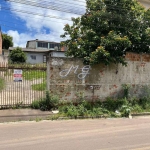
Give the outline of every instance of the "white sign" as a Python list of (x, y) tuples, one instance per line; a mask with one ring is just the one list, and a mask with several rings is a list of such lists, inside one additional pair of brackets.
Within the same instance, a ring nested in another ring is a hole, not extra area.
[(13, 75), (15, 83), (16, 82), (22, 82), (22, 70), (16, 69), (14, 69), (14, 74)]

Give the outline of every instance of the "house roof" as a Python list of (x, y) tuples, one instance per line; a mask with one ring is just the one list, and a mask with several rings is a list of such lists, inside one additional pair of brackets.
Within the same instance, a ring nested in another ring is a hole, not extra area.
[(46, 40), (42, 40), (36, 39), (35, 40), (31, 40), (27, 41), (27, 43), (30, 42), (34, 41), (43, 42), (56, 43), (60, 44), (59, 43), (61, 42), (55, 42)]

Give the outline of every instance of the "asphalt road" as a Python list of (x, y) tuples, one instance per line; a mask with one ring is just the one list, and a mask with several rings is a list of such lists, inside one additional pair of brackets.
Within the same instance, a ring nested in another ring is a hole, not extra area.
[(139, 118), (137, 119), (113, 119), (79, 120), (48, 121), (34, 122), (26, 122), (4, 123), (0, 123), (0, 150), (150, 150), (150, 118)]

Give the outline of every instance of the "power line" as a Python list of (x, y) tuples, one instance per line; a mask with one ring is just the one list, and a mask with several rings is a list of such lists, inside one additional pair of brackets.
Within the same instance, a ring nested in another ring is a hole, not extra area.
[[(26, 3), (23, 3), (21, 0), (6, 0), (11, 2), (14, 2), (14, 3), (20, 3), (20, 4), (30, 5), (30, 6), (35, 6), (35, 5), (31, 5), (33, 3), (33, 1), (28, 0), (28, 3), (27, 3), (27, 0)], [(115, 7), (115, 10), (116, 8), (118, 9), (119, 8), (119, 9), (130, 10), (131, 9), (124, 8), (120, 6), (117, 6), (117, 5), (113, 5), (113, 3), (112, 4), (107, 4), (105, 2), (103, 2), (106, 5), (106, 8), (107, 6), (110, 6), (109, 8), (111, 7), (112, 8), (112, 7)], [(122, 2), (116, 2), (120, 4), (126, 4)], [(39, 5), (38, 7), (47, 8), (47, 7), (41, 6)], [(36, 1), (34, 1), (35, 4), (37, 4), (37, 2)], [(44, 1), (44, 2), (47, 2), (47, 1)], [(83, 5), (80, 5), (80, 6), (83, 6)], [(73, 13), (73, 12), (70, 12), (70, 13)], [(79, 14), (79, 15), (82, 15), (82, 14)], [(38, 4), (40, 4), (39, 2)], [(75, 14), (77, 14), (76, 12)], [(96, 9), (99, 10), (99, 9)], [(108, 1), (109, 2), (109, 0)], [(43, 1), (42, 1), (43, 2)], [(106, 1), (107, 2), (107, 1)], [(42, 3), (41, 4), (42, 4)], [(66, 5), (67, 6), (67, 5)], [(56, 9), (55, 9), (56, 10)]]
[[(71, 8), (73, 10), (69, 10), (68, 11), (69, 7), (64, 6), (66, 7), (59, 7), (55, 5), (51, 6), (44, 6), (39, 3), (34, 3), (30, 1), (26, 2), (24, 1), (20, 1), (8, 0), (11, 2), (16, 3), (23, 4), (36, 7), (44, 8), (48, 9), (55, 10), (63, 12), (77, 14), (77, 15), (81, 15), (84, 13), (81, 13), (81, 9), (79, 12), (79, 8), (77, 9), (73, 9)], [(67, 7), (68, 9), (66, 9)]]
[[(16, 12), (15, 11), (17, 12), (24, 13), (32, 15), (37, 15), (41, 17), (47, 17), (55, 19), (59, 19), (63, 20), (72, 21), (67, 18), (63, 18), (55, 16), (48, 16), (50, 15), (47, 16), (42, 14), (38, 14), (30, 12), (18, 10), (17, 11), (16, 9), (12, 11)], [(104, 18), (111, 20), (113, 20), (117, 22), (120, 22), (120, 20), (114, 20), (117, 19), (118, 15), (117, 17), (112, 16), (114, 17), (110, 16), (108, 17), (104, 16), (103, 18), (106, 19)], [(2, 9), (7, 10), (11, 10), (10, 8), (2, 7)], [(135, 19), (131, 17), (127, 19), (131, 19), (126, 21), (130, 21), (132, 19)], [(125, 21), (126, 20), (126, 16), (124, 16)]]
[[(55, 4), (54, 7), (55, 8), (53, 8), (49, 6), (42, 6), (42, 2), (41, 4), (36, 2), (33, 3), (33, 1), (24, 1), (24, 2), (19, 0), (15, 1), (17, 0), (7, 0), (14, 3), (16, 3), (23, 4), (36, 7), (44, 8), (48, 9), (55, 10), (63, 12), (71, 13), (79, 15), (82, 15), (83, 13), (72, 12), (72, 11), (67, 10), (62, 7), (58, 7), (57, 5), (57, 8)], [(109, 6), (111, 6), (108, 8), (112, 8), (115, 7), (115, 9), (119, 9), (117, 8), (124, 10), (128, 10), (130, 9), (123, 8), (120, 6), (115, 6), (111, 7), (113, 6), (108, 4), (106, 5), (105, 3), (106, 7)], [(99, 10), (98, 8), (97, 10)], [(77, 11), (79, 12), (79, 10)]]
[(31, 15), (35, 15), (43, 17), (53, 18), (58, 19), (71, 21), (71, 20), (67, 18), (63, 18), (56, 16), (49, 15), (39, 14), (31, 12), (29, 12), (21, 10), (16, 9), (12, 9), (5, 7), (1, 7), (1, 9), (5, 10), (9, 10), (22, 13), (26, 13)]

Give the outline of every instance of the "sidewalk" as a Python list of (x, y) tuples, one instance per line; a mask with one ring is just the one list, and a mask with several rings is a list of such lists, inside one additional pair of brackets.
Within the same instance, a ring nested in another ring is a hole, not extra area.
[(5, 110), (0, 110), (0, 122), (5, 122), (18, 121), (22, 121), (33, 120), (37, 118), (41, 118), (43, 119), (53, 114), (52, 112), (48, 111), (44, 111), (32, 109), (7, 109)]

